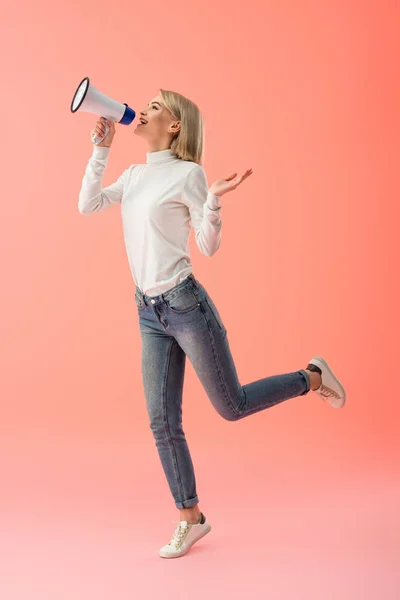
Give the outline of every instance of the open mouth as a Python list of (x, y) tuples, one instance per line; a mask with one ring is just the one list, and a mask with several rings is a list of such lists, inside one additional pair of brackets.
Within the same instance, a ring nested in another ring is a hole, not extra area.
[(146, 122), (143, 118), (140, 118), (139, 122), (142, 126), (143, 125), (147, 124), (147, 120)]

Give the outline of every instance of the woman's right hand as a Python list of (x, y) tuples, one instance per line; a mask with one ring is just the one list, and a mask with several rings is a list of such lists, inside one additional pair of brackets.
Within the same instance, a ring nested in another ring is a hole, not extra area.
[(98, 137), (104, 135), (105, 129), (105, 123), (107, 123), (110, 129), (107, 135), (101, 143), (94, 145), (102, 147), (110, 147), (115, 134), (115, 123), (104, 118), (105, 117), (101, 117), (97, 122), (95, 127), (91, 131), (91, 138), (95, 136)]

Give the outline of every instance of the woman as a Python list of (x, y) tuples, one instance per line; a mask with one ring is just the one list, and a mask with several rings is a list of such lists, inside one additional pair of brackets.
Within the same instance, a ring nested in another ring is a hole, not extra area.
[(79, 211), (85, 215), (104, 210), (112, 204), (121, 204), (123, 231), (130, 268), (136, 285), (135, 298), (138, 312), (142, 345), (142, 370), (144, 390), (151, 427), (162, 465), (180, 517), (170, 542), (158, 551), (163, 558), (183, 556), (197, 540), (210, 532), (211, 525), (200, 510), (193, 465), (182, 427), (182, 394), (186, 356), (190, 360), (211, 402), (224, 419), (235, 421), (294, 397), (306, 395), (311, 389), (336, 408), (345, 404), (345, 390), (322, 357), (313, 357), (304, 370), (269, 377), (241, 386), (229, 346), (226, 328), (216, 307), (206, 290), (193, 275), (188, 242), (190, 227), (194, 228), (196, 244), (204, 255), (211, 257), (220, 247), (222, 225), (220, 200), (223, 195), (234, 190), (253, 173), (250, 168), (241, 177), (234, 173), (226, 179), (216, 180), (208, 190), (206, 175), (202, 165), (204, 133), (202, 116), (197, 106), (182, 95), (161, 89), (159, 93), (140, 114), (135, 133), (146, 141), (149, 149), (145, 164), (130, 165), (114, 184), (102, 189), (102, 180), (115, 130), (114, 124), (101, 117), (90, 134), (104, 134), (105, 121), (111, 127), (107, 136), (93, 151), (85, 172), (79, 197)]

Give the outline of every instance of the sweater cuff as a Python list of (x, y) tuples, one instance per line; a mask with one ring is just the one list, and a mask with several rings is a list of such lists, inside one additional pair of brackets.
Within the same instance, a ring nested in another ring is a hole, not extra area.
[(110, 152), (110, 147), (94, 145), (93, 150), (92, 156), (95, 158), (103, 159), (107, 159)]
[(220, 203), (220, 197), (215, 195), (210, 192), (212, 191), (208, 191), (207, 198), (207, 205), (210, 210), (214, 210), (215, 211), (221, 209), (222, 207)]

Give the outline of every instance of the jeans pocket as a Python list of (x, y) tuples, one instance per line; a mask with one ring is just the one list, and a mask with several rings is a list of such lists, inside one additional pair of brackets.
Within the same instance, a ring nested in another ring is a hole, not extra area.
[(166, 299), (166, 302), (169, 308), (172, 312), (180, 314), (184, 314), (192, 311), (196, 309), (199, 305), (197, 297), (191, 289), (185, 289), (170, 299)]
[(209, 308), (211, 313), (217, 324), (219, 328), (224, 332), (225, 328), (219, 313), (214, 303), (208, 294), (205, 295), (205, 300)]

